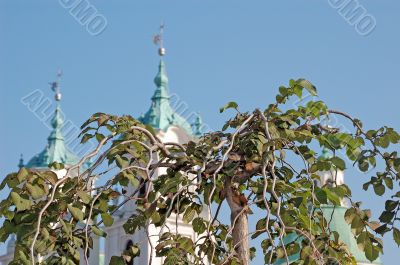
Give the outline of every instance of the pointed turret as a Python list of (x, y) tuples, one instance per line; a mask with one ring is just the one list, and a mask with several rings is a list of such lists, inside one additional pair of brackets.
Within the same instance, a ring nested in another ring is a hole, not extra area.
[(160, 97), (164, 97), (169, 98), (168, 95), (167, 91), (168, 83), (168, 79), (165, 67), (165, 64), (163, 60), (160, 60), (159, 66), (159, 70), (155, 78), (154, 77), (154, 82), (156, 85), (158, 89), (155, 91), (160, 90)]
[(151, 99), (152, 103), (150, 108), (144, 115), (139, 118), (140, 121), (162, 131), (166, 131), (170, 126), (174, 125), (180, 127), (186, 131), (190, 135), (192, 134), (192, 130), (190, 125), (185, 118), (184, 118), (177, 113), (175, 111), (172, 107), (170, 102), (170, 98), (168, 92), (168, 79), (165, 68), (165, 64), (161, 59), (159, 66), (159, 70), (154, 80), (155, 86), (156, 84), (156, 89)]
[(20, 169), (23, 167), (24, 167), (23, 153), (22, 155), (21, 153), (18, 166), (19, 170)]
[[(159, 65), (157, 74), (154, 79), (154, 82), (156, 86), (156, 89), (151, 99), (152, 103), (150, 109), (143, 115), (139, 119), (140, 121), (153, 127), (160, 130), (165, 131), (171, 126), (177, 126), (185, 130), (188, 135), (193, 135), (192, 131), (191, 126), (186, 119), (179, 115), (172, 107), (170, 101), (170, 97), (168, 93), (168, 78), (164, 61), (161, 59)], [(160, 45), (158, 52), (161, 58), (167, 53), (163, 46), (162, 31), (157, 35), (153, 38), (155, 43)]]
[[(59, 87), (59, 79), (58, 81), (50, 83), (52, 89), (55, 93), (55, 100), (57, 101), (57, 105), (53, 116), (51, 122), (52, 130), (47, 140), (47, 144), (44, 150), (40, 153), (34, 156), (26, 165), (26, 167), (31, 168), (43, 168), (48, 167), (49, 164), (53, 162), (58, 162), (63, 163), (67, 165), (72, 165), (78, 163), (79, 159), (76, 155), (69, 151), (65, 144), (64, 137), (62, 131), (63, 124), (62, 111), (60, 105), (61, 95)], [(62, 76), (59, 72), (58, 77)]]

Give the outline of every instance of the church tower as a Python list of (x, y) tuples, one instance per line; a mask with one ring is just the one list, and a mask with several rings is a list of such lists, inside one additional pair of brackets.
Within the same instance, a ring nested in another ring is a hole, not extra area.
[[(63, 132), (63, 128), (64, 124), (63, 115), (60, 104), (62, 96), (60, 89), (60, 81), (62, 73), (59, 71), (57, 75), (57, 80), (50, 83), (52, 91), (55, 92), (55, 100), (56, 106), (51, 119), (51, 132), (47, 139), (47, 145), (42, 151), (31, 158), (25, 166), (22, 156), (22, 154), (18, 166), (20, 168), (25, 167), (34, 170), (49, 170), (48, 165), (54, 162), (64, 163), (65, 168), (54, 172), (60, 177), (63, 177), (66, 172), (66, 168), (73, 166), (79, 162), (79, 157), (68, 149)], [(4, 265), (8, 264), (12, 261), (14, 254), (16, 238), (13, 234), (9, 240), (8, 239), (6, 253), (0, 257), (0, 264)], [(94, 239), (94, 254), (90, 256), (90, 264), (99, 264), (99, 243), (98, 239)], [(73, 176), (77, 172), (72, 172)]]
[(63, 119), (63, 115), (60, 104), (62, 96), (60, 89), (60, 85), (61, 71), (57, 75), (57, 81), (51, 82), (51, 88), (55, 93), (55, 97), (56, 107), (53, 115), (51, 121), (51, 125), (52, 129), (50, 134), (47, 139), (47, 144), (43, 151), (31, 158), (25, 166), (26, 168), (43, 169), (47, 169), (49, 164), (53, 162), (57, 162), (62, 163), (67, 167), (78, 163), (79, 159), (76, 155), (69, 150), (66, 145), (64, 136), (62, 132), (64, 120)]
[[(163, 59), (166, 53), (163, 43), (162, 37), (163, 25), (160, 32), (161, 33), (154, 38), (156, 43), (160, 45), (159, 50), (160, 60), (157, 73), (154, 79), (154, 83), (156, 87), (155, 91), (151, 99), (151, 105), (148, 111), (137, 119), (143, 123), (152, 126), (157, 132), (157, 136), (164, 142), (171, 142), (183, 144), (201, 135), (201, 130), (202, 126), (200, 116), (197, 116), (193, 124), (190, 124), (187, 120), (174, 110), (171, 104), (168, 88), (168, 80), (165, 63)], [(126, 221), (134, 212), (136, 207), (134, 202), (129, 202), (119, 211), (112, 226), (103, 229), (108, 233), (105, 239), (104, 264), (108, 264), (112, 256), (118, 256), (133, 243), (140, 244), (140, 256), (134, 259), (134, 264), (149, 264), (149, 259), (153, 265), (162, 265), (163, 259), (156, 256), (154, 248), (157, 244), (158, 236), (160, 232), (159, 228), (152, 225), (148, 229), (151, 236), (149, 242), (145, 231), (141, 230), (132, 235), (126, 234), (122, 226)], [(174, 213), (165, 221), (171, 232), (176, 232), (176, 219), (178, 222), (178, 232), (183, 235), (192, 238), (195, 242), (197, 236), (193, 230), (190, 224), (184, 223), (181, 217), (176, 218)], [(153, 178), (166, 173), (165, 169), (158, 169), (154, 174)], [(130, 194), (134, 191), (130, 186), (127, 193)], [(207, 215), (206, 211), (202, 214)]]

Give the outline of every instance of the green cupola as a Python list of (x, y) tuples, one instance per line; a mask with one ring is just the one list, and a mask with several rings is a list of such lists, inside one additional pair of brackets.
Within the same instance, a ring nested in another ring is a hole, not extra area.
[(139, 117), (139, 121), (143, 123), (165, 132), (171, 126), (176, 126), (186, 131), (187, 135), (194, 135), (191, 126), (187, 120), (176, 112), (171, 105), (170, 98), (168, 91), (168, 77), (166, 71), (165, 63), (161, 58), (166, 55), (166, 50), (163, 46), (163, 30), (164, 26), (162, 25), (160, 28), (160, 33), (154, 37), (154, 43), (160, 45), (158, 52), (161, 59), (159, 63), (158, 72), (154, 78), (154, 82), (156, 86), (156, 89), (151, 99), (152, 103), (149, 109), (146, 113)]
[(138, 119), (145, 124), (151, 125), (152, 127), (160, 130), (165, 131), (171, 126), (177, 126), (185, 130), (189, 135), (193, 135), (191, 127), (187, 120), (180, 115), (172, 108), (168, 91), (168, 79), (165, 68), (165, 64), (162, 59), (159, 64), (159, 69), (154, 81), (156, 89), (151, 99), (152, 103), (148, 111)]
[(166, 55), (166, 50), (163, 45), (163, 37), (164, 25), (160, 25), (160, 33), (154, 36), (154, 43), (159, 45), (158, 53), (161, 59), (160, 60), (157, 73), (154, 79), (154, 82), (156, 86), (156, 90), (151, 98), (151, 105), (148, 111), (139, 117), (138, 120), (145, 124), (149, 125), (156, 129), (166, 132), (170, 126), (176, 126), (184, 130), (190, 137), (198, 137), (202, 135), (202, 122), (200, 116), (197, 114), (192, 124), (189, 123), (187, 119), (178, 114), (171, 105), (171, 102), (168, 90), (168, 84), (169, 82), (164, 61), (162, 58)]
[(58, 162), (63, 163), (67, 165), (71, 165), (75, 164), (79, 162), (79, 158), (75, 154), (68, 150), (65, 141), (62, 131), (63, 123), (62, 112), (60, 106), (61, 94), (59, 90), (59, 81), (55, 82), (52, 82), (51, 85), (54, 92), (56, 92), (55, 97), (57, 106), (55, 110), (51, 121), (51, 125), (52, 129), (48, 138), (47, 139), (47, 144), (43, 151), (31, 158), (25, 167), (30, 168), (46, 168), (50, 163), (54, 162)]

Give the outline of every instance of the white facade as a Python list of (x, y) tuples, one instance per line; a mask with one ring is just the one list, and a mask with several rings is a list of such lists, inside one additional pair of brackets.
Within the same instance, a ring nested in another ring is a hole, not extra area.
[[(122, 208), (122, 210), (112, 226), (104, 229), (107, 233), (107, 237), (105, 240), (105, 247), (104, 251), (105, 263), (103, 264), (108, 264), (112, 256), (120, 256), (121, 254), (126, 248), (130, 240), (134, 243), (140, 245), (140, 256), (134, 259), (134, 264), (149, 264), (150, 258), (151, 256), (151, 265), (160, 265), (163, 263), (163, 259), (157, 257), (154, 249), (157, 245), (158, 237), (164, 231), (177, 232), (182, 235), (191, 238), (194, 242), (197, 238), (197, 237), (190, 224), (183, 223), (181, 216), (178, 217), (178, 226), (176, 230), (176, 216), (173, 212), (169, 218), (168, 218), (164, 229), (160, 232), (160, 228), (153, 225), (149, 226), (150, 243), (145, 231), (141, 230), (133, 235), (127, 235), (122, 227), (130, 215), (134, 213), (134, 202)], [(171, 142), (183, 144), (188, 142), (191, 138), (183, 129), (175, 126), (170, 126), (166, 132), (160, 131), (157, 136), (164, 142)], [(154, 178), (165, 173), (165, 170), (159, 169), (155, 174)], [(207, 216), (206, 211), (203, 211), (202, 215)]]

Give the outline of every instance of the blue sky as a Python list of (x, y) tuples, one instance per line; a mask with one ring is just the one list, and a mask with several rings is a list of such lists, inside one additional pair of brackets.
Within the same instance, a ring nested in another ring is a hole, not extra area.
[[(363, 120), (366, 127), (374, 128), (386, 124), (400, 131), (399, 106), (400, 89), (398, 80), (400, 67), (399, 1), (358, 1), (376, 21), (376, 28), (367, 36), (362, 36), (325, 0), (293, 1), (237, 1), (233, 0), (173, 1), (89, 1), (107, 21), (107, 26), (101, 34), (93, 37), (58, 1), (42, 0), (31, 1), (13, 0), (1, 0), (0, 5), (0, 96), (1, 137), (0, 172), (2, 176), (15, 169), (21, 152), (27, 160), (44, 148), (49, 130), (20, 100), (36, 89), (42, 90), (45, 96), (53, 97), (47, 83), (53, 80), (58, 68), (63, 69), (64, 75), (62, 82), (63, 98), (62, 107), (68, 119), (78, 126), (94, 112), (101, 111), (106, 113), (139, 115), (148, 109), (154, 88), (153, 81), (159, 59), (151, 39), (162, 19), (166, 23), (165, 42), (167, 49), (166, 63), (171, 89), (193, 111), (199, 111), (210, 128), (219, 129), (229, 114), (219, 115), (218, 108), (231, 100), (238, 102), (242, 110), (264, 107), (272, 101), (279, 85), (287, 83), (290, 78), (306, 77), (318, 87), (320, 97), (332, 108), (343, 110)], [(372, 200), (368, 192), (362, 192), (360, 186), (368, 177), (355, 170), (348, 170), (346, 180), (354, 190), (355, 200), (366, 200), (364, 205), (376, 211), (383, 208), (382, 200)], [(389, 236), (385, 240), (386, 250), (382, 259), (385, 265), (394, 265), (399, 251)]]

